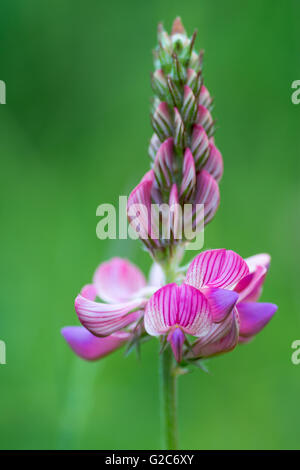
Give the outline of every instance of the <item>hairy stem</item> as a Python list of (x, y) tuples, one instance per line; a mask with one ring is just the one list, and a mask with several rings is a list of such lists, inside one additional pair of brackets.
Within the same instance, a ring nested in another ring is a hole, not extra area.
[(160, 354), (160, 373), (161, 395), (161, 409), (163, 433), (163, 448), (167, 450), (174, 450), (178, 449), (178, 439), (177, 416), (177, 378), (174, 372), (174, 361), (173, 352), (169, 346)]

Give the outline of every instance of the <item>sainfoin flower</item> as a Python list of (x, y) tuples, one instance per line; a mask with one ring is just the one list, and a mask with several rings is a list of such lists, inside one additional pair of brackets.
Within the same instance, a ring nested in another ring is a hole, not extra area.
[(116, 258), (101, 264), (96, 271), (92, 283), (85, 286), (75, 300), (75, 310), (82, 326), (63, 327), (62, 334), (74, 352), (82, 358), (92, 360), (103, 357), (127, 343), (127, 352), (147, 339), (158, 337), (160, 344), (160, 375), (167, 449), (177, 449), (176, 414), (176, 382), (178, 375), (189, 370), (192, 365), (202, 366), (202, 359), (231, 351), (240, 343), (247, 343), (266, 326), (277, 310), (276, 304), (258, 302), (269, 266), (271, 256), (263, 254), (244, 259), (233, 251), (224, 249), (207, 250), (199, 253), (186, 269), (180, 265), (187, 243), (195, 239), (215, 216), (220, 200), (219, 183), (223, 174), (223, 158), (215, 142), (211, 95), (203, 83), (203, 53), (195, 50), (195, 32), (189, 39), (179, 18), (176, 18), (170, 35), (159, 24), (158, 33), (158, 45), (154, 52), (154, 71), (152, 78), (154, 97), (151, 113), (151, 121), (154, 132), (149, 144), (150, 168), (128, 197), (127, 214), (131, 228), (136, 232), (154, 261), (148, 284), (141, 270), (127, 260)]
[(151, 298), (145, 307), (145, 328), (148, 334), (155, 336), (166, 335), (178, 362), (182, 360), (183, 348), (186, 341), (186, 334), (199, 338), (186, 349), (186, 358), (194, 358), (208, 357), (230, 351), (240, 342), (248, 341), (265, 326), (275, 313), (277, 306), (273, 304), (256, 302), (260, 295), (262, 287), (270, 261), (269, 255), (258, 255), (244, 260), (233, 251), (222, 249), (201, 252), (192, 262), (187, 271), (186, 279), (182, 285), (170, 284), (159, 289)]
[[(75, 309), (79, 319), (83, 326), (70, 326), (62, 329), (62, 334), (75, 353), (84, 359), (93, 360), (104, 356), (117, 349), (132, 338), (134, 327), (141, 316), (148, 296), (163, 284), (163, 274), (158, 265), (154, 264), (150, 272), (148, 285), (142, 272), (134, 265), (127, 260), (119, 258), (115, 258), (101, 264), (94, 274), (93, 283), (85, 286), (75, 300)], [(106, 302), (95, 302), (97, 296)]]

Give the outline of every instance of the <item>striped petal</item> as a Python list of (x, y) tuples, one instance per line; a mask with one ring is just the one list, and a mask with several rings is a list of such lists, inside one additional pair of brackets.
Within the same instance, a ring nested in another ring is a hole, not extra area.
[(181, 111), (181, 113), (184, 123), (189, 124), (193, 122), (197, 113), (197, 108), (196, 99), (194, 94), (191, 88), (186, 85), (184, 85), (184, 94), (182, 106)]
[(70, 326), (62, 329), (61, 332), (63, 336), (71, 348), (77, 355), (83, 359), (92, 361), (106, 356), (122, 346), (131, 336), (131, 334), (127, 332), (116, 332), (109, 336), (103, 338), (99, 338), (89, 332), (86, 328), (79, 326)]
[(184, 124), (182, 120), (181, 115), (176, 107), (174, 109), (174, 142), (175, 146), (180, 148), (184, 147)]
[(204, 251), (194, 258), (188, 269), (186, 277), (186, 282), (195, 287), (200, 288), (205, 286), (210, 287), (231, 288), (237, 284), (242, 278), (248, 274), (249, 270), (245, 261), (236, 253), (230, 250), (220, 249)]
[(233, 314), (228, 317), (228, 321), (224, 324), (220, 323), (218, 327), (214, 327), (207, 337), (200, 340), (196, 342), (192, 350), (193, 356), (198, 358), (205, 357), (210, 357), (225, 353), (230, 351), (234, 349), (238, 343), (239, 335), (239, 324), (237, 315)]
[(132, 228), (150, 249), (154, 246), (158, 244), (159, 232), (152, 219), (151, 214), (151, 195), (154, 179), (154, 173), (151, 169), (143, 178), (141, 181), (129, 196), (127, 204), (127, 210), (128, 218)]
[(169, 332), (173, 326), (177, 326), (181, 328), (183, 332), (199, 337), (205, 335), (209, 330), (212, 323), (208, 302), (203, 294), (198, 290), (185, 284), (179, 286), (175, 283), (164, 286), (160, 289), (151, 297), (146, 306), (144, 319), (146, 332), (150, 335), (157, 336)]
[(213, 132), (213, 125), (214, 123), (211, 115), (207, 108), (201, 105), (199, 105), (196, 120), (196, 124), (202, 126), (209, 137)]
[(223, 161), (222, 156), (220, 152), (214, 144), (212, 139), (210, 139), (209, 142), (209, 146), (208, 155), (209, 155), (202, 167), (204, 169), (218, 182), (221, 180), (223, 173)]
[(134, 265), (127, 260), (116, 257), (109, 261), (101, 264), (97, 269), (94, 275), (93, 282), (96, 288), (98, 296), (103, 300), (109, 302), (125, 302), (129, 300), (141, 289), (146, 286), (146, 281), (142, 272)]
[(174, 149), (173, 138), (169, 138), (164, 142), (161, 145), (156, 155), (154, 163), (153, 168), (155, 174), (156, 180), (159, 186), (164, 189), (168, 189), (171, 187), (173, 180), (173, 157)]
[(192, 134), (191, 143), (191, 150), (193, 154), (195, 161), (196, 167), (199, 168), (203, 166), (208, 157), (209, 141), (206, 133), (203, 127), (199, 125), (194, 125)]
[(275, 313), (278, 307), (276, 305), (269, 303), (247, 302), (239, 302), (237, 307), (240, 319), (240, 335), (244, 337), (250, 337), (260, 332), (268, 323), (271, 319)]
[(117, 304), (106, 304), (92, 301), (83, 297), (80, 293), (75, 300), (75, 309), (81, 324), (96, 336), (107, 336), (127, 326), (137, 320), (141, 314), (138, 310), (138, 308), (143, 308), (146, 302), (144, 299), (136, 299), (129, 302)]
[(183, 163), (181, 188), (180, 189), (180, 197), (187, 200), (191, 197), (194, 191), (196, 183), (196, 173), (194, 159), (192, 153), (188, 147), (185, 151)]
[(220, 196), (219, 187), (217, 183), (213, 177), (203, 169), (197, 174), (196, 187), (195, 200), (195, 204), (204, 204), (204, 223), (206, 224), (210, 222), (214, 216), (218, 208), (220, 200)]
[(169, 201), (170, 215), (170, 221), (169, 219), (171, 233), (173, 237), (173, 239), (178, 240), (182, 238), (182, 208), (179, 202), (178, 192), (177, 185), (173, 183), (170, 193)]
[(152, 125), (154, 130), (158, 136), (161, 141), (165, 141), (164, 140), (172, 135), (172, 122), (170, 113), (168, 105), (166, 102), (161, 102), (157, 107), (152, 118)]
[(154, 133), (150, 141), (148, 152), (150, 157), (154, 162), (156, 155), (156, 154), (161, 144), (161, 142), (158, 137), (156, 133)]
[(218, 288), (214, 287), (206, 288), (201, 290), (208, 300), (212, 315), (213, 322), (218, 323), (224, 320), (229, 314), (233, 309), (239, 297), (237, 293), (231, 290)]
[(207, 89), (203, 84), (201, 87), (201, 88), (198, 100), (198, 104), (203, 106), (208, 109), (210, 108), (213, 100), (212, 99)]

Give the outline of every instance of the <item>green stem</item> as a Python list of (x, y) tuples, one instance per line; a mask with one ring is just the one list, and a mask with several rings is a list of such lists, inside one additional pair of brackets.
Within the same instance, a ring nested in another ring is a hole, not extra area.
[(163, 448), (167, 450), (174, 450), (178, 449), (178, 440), (177, 417), (177, 384), (176, 382), (177, 378), (174, 372), (174, 357), (171, 349), (169, 346), (160, 354), (160, 373), (161, 395), (161, 405), (162, 421), (164, 441), (163, 442)]

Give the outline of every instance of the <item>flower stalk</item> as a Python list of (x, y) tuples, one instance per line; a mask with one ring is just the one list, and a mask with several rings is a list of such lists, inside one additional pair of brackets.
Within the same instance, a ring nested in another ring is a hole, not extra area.
[(175, 364), (173, 352), (168, 345), (160, 354), (160, 379), (161, 411), (162, 429), (163, 445), (163, 449), (170, 450), (178, 450), (178, 434), (177, 411), (177, 375), (175, 372)]

